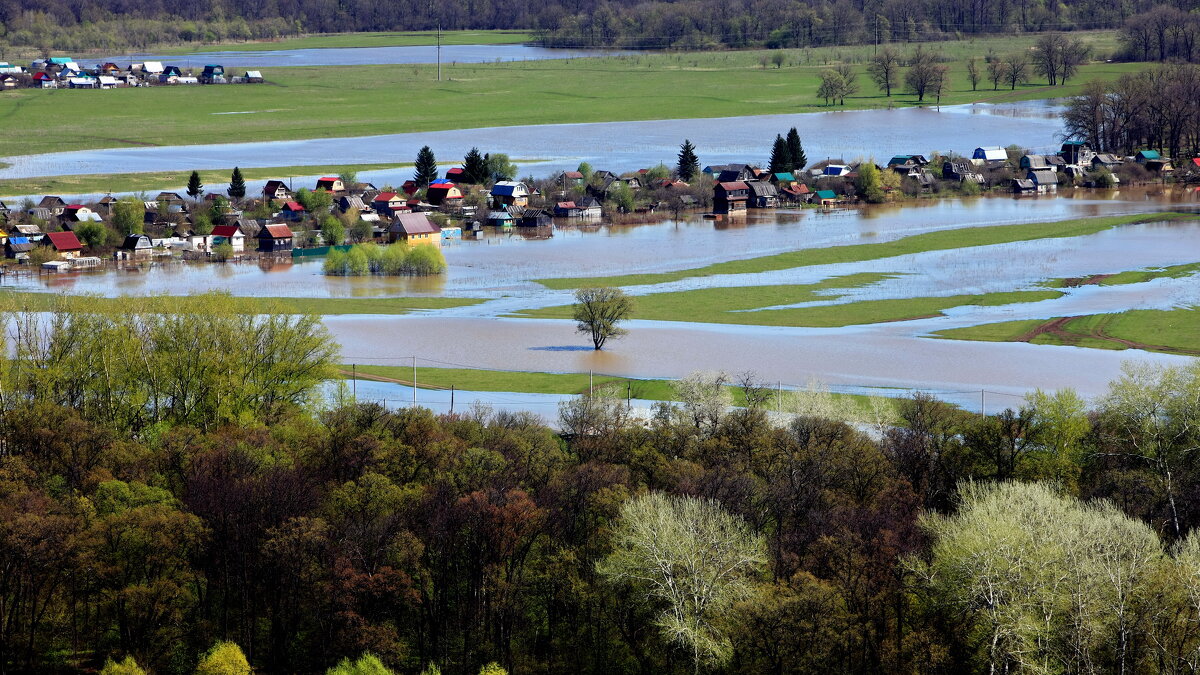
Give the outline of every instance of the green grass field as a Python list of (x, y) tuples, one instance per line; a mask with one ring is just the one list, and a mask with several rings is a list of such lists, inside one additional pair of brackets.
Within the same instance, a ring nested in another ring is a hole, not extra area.
[[(176, 46), (163, 50), (152, 50), (165, 54), (179, 54), (230, 51), (264, 51), (331, 48), (389, 47), (400, 46), (424, 46), (437, 44), (437, 33), (432, 31), (408, 32), (370, 32), (308, 35), (271, 41), (230, 42), (189, 46)], [(518, 44), (529, 42), (533, 35), (527, 31), (481, 30), (477, 31), (442, 31), (441, 45), (485, 45)]]
[(1045, 320), (1029, 320), (993, 323), (935, 332), (937, 338), (998, 342), (1026, 341), (1033, 344), (1060, 345), (1107, 349), (1125, 349), (1136, 348), (1160, 352), (1200, 355), (1200, 306), (1170, 310), (1133, 310), (1124, 312)]
[[(102, 192), (126, 192), (157, 191), (185, 187), (191, 171), (169, 171), (114, 174), (88, 174), (26, 178), (0, 181), (0, 197), (33, 194), (72, 194)], [(244, 179), (248, 181), (276, 178), (286, 179), (293, 176), (336, 175), (345, 170), (360, 172), (409, 167), (411, 163), (383, 164), (309, 165), (242, 169)], [(227, 169), (198, 170), (202, 183), (211, 190), (218, 189), (228, 183), (232, 171), (231, 167)], [(307, 184), (299, 187), (313, 187)]]
[[(253, 307), (293, 313), (328, 315), (364, 314), (399, 315), (416, 311), (443, 309), (480, 304), (484, 299), (433, 297), (384, 298), (332, 298), (238, 297), (230, 300)], [(58, 296), (52, 293), (0, 291), (0, 302), (18, 309), (44, 310), (51, 307)], [(138, 296), (123, 296), (114, 298), (88, 297), (86, 302), (104, 307), (129, 307), (131, 302), (137, 302)], [(204, 301), (203, 296), (176, 296), (171, 298), (171, 304), (182, 307), (196, 298)]]
[[(0, 139), (0, 156), (111, 147), (223, 143), (354, 136), (495, 126), (705, 117), (878, 108), (917, 105), (914, 95), (898, 93), (889, 98), (877, 93), (863, 72), (860, 93), (847, 99), (845, 107), (826, 107), (815, 95), (824, 66), (815, 51), (791, 50), (789, 62), (780, 69), (759, 64), (768, 51), (650, 53), (586, 59), (479, 64), (443, 64), (444, 81), (436, 82), (433, 65), (266, 68), (267, 85), (200, 87), (159, 87), (107, 90), (18, 90), (0, 94), (0, 116), (6, 132)], [(1049, 87), (1029, 83), (1014, 91), (970, 90), (963, 63), (953, 63), (950, 90), (940, 103), (999, 102), (1073, 95), (1089, 79), (1113, 80), (1121, 74), (1146, 68), (1145, 64), (1088, 63), (1068, 86)], [(46, 119), (88, 119), (93, 134), (45, 134)]]
[(816, 265), (858, 262), (923, 252), (981, 246), (1039, 239), (1076, 237), (1095, 233), (1123, 225), (1194, 218), (1192, 214), (1170, 213), (1075, 219), (1055, 222), (973, 227), (939, 231), (910, 236), (887, 242), (804, 249), (766, 256), (717, 263), (703, 267), (668, 272), (595, 277), (558, 278), (538, 280), (540, 284), (555, 290), (571, 289), (591, 285), (624, 286), (659, 284), (690, 278), (727, 274), (759, 273)]
[[(793, 308), (761, 309), (765, 307), (837, 298), (842, 295), (833, 291), (867, 285), (890, 275), (862, 274), (828, 279), (819, 284), (716, 288), (642, 295), (634, 299), (632, 319), (769, 326), (808, 327), (837, 327), (917, 319), (940, 315), (946, 309), (970, 305), (993, 306), (1060, 298), (1064, 293), (1053, 290), (1030, 290), (971, 295), (887, 299)], [(557, 306), (519, 312), (513, 315), (520, 318), (572, 319), (572, 306)]]

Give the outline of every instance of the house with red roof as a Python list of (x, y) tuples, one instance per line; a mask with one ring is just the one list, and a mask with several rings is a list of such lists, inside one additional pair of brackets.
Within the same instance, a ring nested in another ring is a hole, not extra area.
[(714, 213), (720, 214), (745, 213), (749, 196), (749, 188), (744, 181), (733, 181), (729, 182), (718, 182), (714, 188)]
[(340, 196), (346, 193), (346, 189), (344, 183), (339, 177), (320, 177), (316, 184), (315, 190), (325, 190), (336, 196)]
[(82, 245), (74, 233), (65, 231), (63, 232), (54, 232), (45, 234), (40, 243), (45, 246), (50, 246), (62, 259), (73, 259), (79, 257), (82, 249)]
[(278, 223), (264, 225), (257, 234), (258, 246), (258, 251), (268, 253), (291, 250), (293, 246), (293, 233), (286, 224)]
[(445, 177), (448, 180), (452, 182), (460, 181), (464, 175), (464, 169), (461, 167), (454, 167), (447, 170)]
[(236, 224), (230, 225), (222, 225), (214, 227), (211, 234), (213, 246), (219, 245), (223, 243), (228, 243), (234, 252), (240, 252), (244, 251), (245, 245), (245, 235), (240, 225)]
[(453, 206), (460, 205), (464, 197), (462, 190), (455, 183), (443, 182), (431, 184), (427, 189), (426, 194), (426, 201), (430, 204), (437, 206)]
[(281, 209), (280, 216), (288, 220), (297, 221), (301, 220), (307, 213), (306, 209), (299, 202), (293, 201), (286, 201)]
[(32, 79), (35, 87), (46, 89), (58, 89), (58, 80), (52, 75), (45, 72), (38, 72), (33, 75)]
[(408, 210), (405, 198), (394, 192), (382, 192), (375, 197), (371, 204), (372, 208), (381, 215), (388, 216), (396, 212)]

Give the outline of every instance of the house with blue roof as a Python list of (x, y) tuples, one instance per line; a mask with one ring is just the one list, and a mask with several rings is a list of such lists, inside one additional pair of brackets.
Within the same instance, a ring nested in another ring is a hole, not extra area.
[(514, 181), (501, 181), (494, 185), (490, 193), (493, 208), (498, 209), (510, 206), (524, 207), (528, 205), (529, 190), (525, 183)]

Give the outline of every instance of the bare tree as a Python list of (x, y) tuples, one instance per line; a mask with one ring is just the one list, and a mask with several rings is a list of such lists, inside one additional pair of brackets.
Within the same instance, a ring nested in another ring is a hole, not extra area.
[(1000, 83), (1006, 79), (1006, 67), (1003, 61), (993, 57), (987, 61), (987, 67), (988, 79), (993, 85), (993, 91), (997, 90)]
[(1004, 62), (1005, 72), (1005, 79), (1010, 85), (1011, 90), (1015, 90), (1016, 85), (1025, 83), (1028, 79), (1029, 64), (1025, 55), (1021, 53), (1014, 53), (1006, 58)]
[(978, 85), (982, 79), (982, 75), (979, 69), (978, 59), (973, 57), (967, 61), (967, 70), (968, 78), (972, 86), (972, 91), (976, 91)]
[(892, 47), (886, 47), (873, 58), (866, 69), (879, 89), (884, 91), (887, 97), (891, 96), (892, 88), (897, 86), (901, 65), (900, 55)]
[(927, 93), (931, 91), (931, 85), (940, 77), (944, 78), (943, 67), (938, 63), (938, 59), (936, 54), (919, 45), (915, 50), (905, 77), (905, 82), (911, 92), (918, 96), (918, 101), (923, 101)]

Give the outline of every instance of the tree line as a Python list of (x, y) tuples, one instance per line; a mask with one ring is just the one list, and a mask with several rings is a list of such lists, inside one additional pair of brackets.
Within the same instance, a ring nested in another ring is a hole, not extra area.
[[(335, 359), (328, 336), (315, 318), (241, 309), (226, 296), (129, 305), (89, 301), (5, 314), (14, 350), (0, 365), (0, 672), (75, 672), (100, 668), (117, 673), (381, 673), (487, 673), (904, 672), (1186, 672), (1200, 661), (1199, 575), (1200, 473), (1193, 456), (1200, 427), (1200, 367), (1130, 367), (1091, 408), (1070, 391), (1033, 394), (1017, 408), (981, 417), (921, 395), (868, 409), (817, 389), (784, 400), (755, 378), (698, 373), (675, 383), (677, 405), (659, 405), (649, 419), (634, 417), (619, 394), (594, 391), (563, 404), (556, 431), (529, 413), (498, 413), (479, 406), (440, 416), (419, 408), (396, 410), (350, 398), (344, 387), (316, 388)], [(734, 388), (744, 407), (730, 409)]]
[(1113, 83), (1093, 82), (1087, 83), (1081, 95), (1072, 98), (1062, 114), (1065, 132), (1069, 138), (1085, 141), (1093, 150), (1126, 155), (1142, 149), (1160, 150), (1170, 157), (1194, 156), (1200, 153), (1200, 117), (1193, 102), (1200, 93), (1200, 67), (1190, 64), (1176, 64), (1123, 75)]

